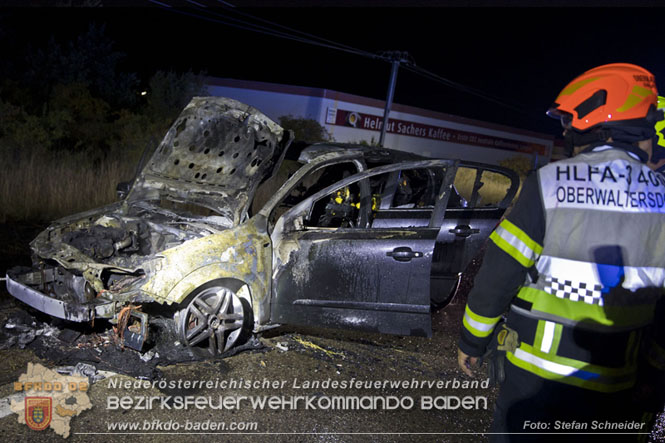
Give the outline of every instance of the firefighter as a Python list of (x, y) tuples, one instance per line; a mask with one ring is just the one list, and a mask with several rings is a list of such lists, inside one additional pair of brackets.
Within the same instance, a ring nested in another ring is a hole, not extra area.
[(331, 197), (325, 208), (325, 212), (321, 216), (318, 222), (320, 226), (329, 227), (354, 227), (360, 206), (360, 202), (354, 202), (356, 196), (347, 186), (335, 192)]
[[(647, 167), (648, 155), (640, 146), (654, 135), (654, 123), (660, 119), (654, 75), (644, 68), (630, 64), (610, 64), (594, 68), (577, 77), (562, 90), (547, 114), (562, 121), (565, 142), (571, 149), (573, 157), (547, 165), (528, 176), (515, 206), (490, 236), (485, 256), (466, 305), (458, 352), (459, 367), (469, 376), (487, 349), (495, 347), (492, 367), (502, 369), (496, 378), (503, 380), (494, 410), (491, 439), (495, 441), (538, 441), (558, 432), (601, 433), (624, 433), (621, 441), (648, 433), (650, 422), (643, 417), (644, 402), (633, 408), (638, 367), (664, 380), (665, 358), (665, 335), (653, 321), (665, 282), (665, 178)], [(662, 399), (651, 396), (649, 409), (662, 407)]]

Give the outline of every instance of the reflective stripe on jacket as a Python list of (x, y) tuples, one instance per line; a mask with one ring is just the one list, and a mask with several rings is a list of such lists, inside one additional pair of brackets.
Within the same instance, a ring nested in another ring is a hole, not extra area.
[[(500, 316), (512, 301), (507, 323), (519, 333), (520, 347), (514, 352), (508, 352), (507, 357), (513, 364), (544, 378), (602, 392), (614, 392), (634, 385), (638, 352), (645, 327), (653, 322), (654, 309), (665, 285), (665, 255), (657, 245), (665, 245), (665, 179), (625, 151), (608, 146), (600, 146), (589, 152), (545, 166), (538, 171), (537, 181), (532, 178), (529, 186), (538, 188), (538, 193), (524, 189), (529, 195), (521, 196), (514, 209), (491, 235), (487, 253), (467, 305), (460, 347), (476, 354)], [(533, 282), (526, 271), (534, 265), (538, 272)], [(499, 294), (494, 285), (509, 291), (514, 288), (510, 294)], [(513, 279), (513, 282), (498, 284), (503, 279)]]

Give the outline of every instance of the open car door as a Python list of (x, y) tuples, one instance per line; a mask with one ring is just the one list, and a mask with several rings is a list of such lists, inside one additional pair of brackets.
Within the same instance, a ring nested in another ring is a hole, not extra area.
[(440, 232), (433, 258), (431, 278), (431, 295), (433, 308), (441, 308), (450, 303), (458, 288), (462, 274), (473, 259), (481, 253), (488, 238), (517, 194), (519, 187), (519, 176), (511, 170), (502, 167), (472, 162), (460, 161), (456, 169), (453, 189), (446, 205), (445, 212), (436, 215), (436, 219), (442, 219)]
[[(383, 166), (365, 171), (344, 179), (307, 198), (288, 211), (278, 220), (272, 233), (273, 251), (273, 279), (271, 313), (271, 322), (328, 327), (340, 327), (395, 334), (431, 336), (430, 295), (430, 277), (433, 254), (453, 184), (456, 162), (448, 160), (424, 160)], [(420, 195), (408, 194), (408, 187), (401, 184), (408, 171), (417, 171), (418, 175), (437, 177)], [(394, 217), (385, 223), (384, 210), (396, 206), (410, 206), (413, 210), (400, 219)]]

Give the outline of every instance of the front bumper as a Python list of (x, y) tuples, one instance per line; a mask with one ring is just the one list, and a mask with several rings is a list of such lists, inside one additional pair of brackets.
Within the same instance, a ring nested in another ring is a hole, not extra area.
[(78, 322), (87, 322), (97, 318), (112, 318), (115, 312), (115, 302), (101, 299), (97, 299), (85, 304), (73, 303), (68, 303), (44, 294), (20, 281), (20, 275), (16, 275), (6, 274), (6, 284), (8, 292), (13, 296), (24, 303), (40, 311), (52, 316), (67, 320)]

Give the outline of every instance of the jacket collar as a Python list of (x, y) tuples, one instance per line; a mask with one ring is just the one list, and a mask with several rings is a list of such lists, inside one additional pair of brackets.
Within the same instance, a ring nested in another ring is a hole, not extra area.
[(648, 159), (648, 154), (644, 151), (637, 147), (633, 145), (628, 143), (619, 142), (613, 141), (615, 142), (602, 142), (594, 143), (585, 148), (581, 153), (595, 152), (604, 150), (608, 148), (612, 148), (619, 149), (626, 151), (630, 156), (643, 163), (647, 163)]

